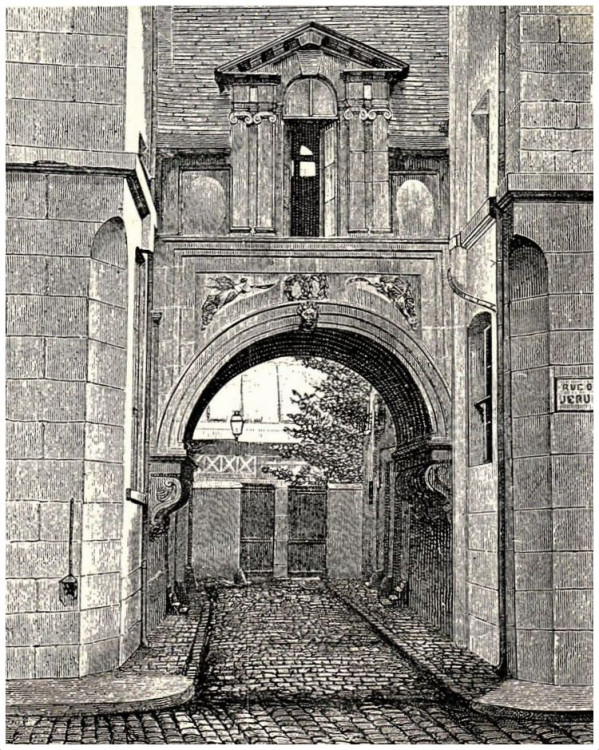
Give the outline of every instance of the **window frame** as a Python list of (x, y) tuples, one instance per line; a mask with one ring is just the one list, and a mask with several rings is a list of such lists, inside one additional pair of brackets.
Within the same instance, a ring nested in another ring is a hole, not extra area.
[[(493, 462), (495, 445), (494, 437), (493, 398), (493, 369), (494, 365), (493, 348), (493, 319), (490, 313), (479, 313), (473, 317), (467, 331), (467, 396), (468, 432), (468, 463), (470, 467), (485, 465)], [(474, 370), (474, 354), (483, 363), (475, 374)], [(481, 441), (474, 442), (475, 431)], [(474, 454), (479, 449), (479, 455)]]

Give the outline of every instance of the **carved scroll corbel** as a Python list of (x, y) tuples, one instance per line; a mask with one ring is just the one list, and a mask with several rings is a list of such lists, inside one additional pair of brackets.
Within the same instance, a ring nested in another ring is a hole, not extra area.
[(445, 498), (444, 509), (450, 519), (452, 504), (451, 479), (451, 463), (448, 459), (430, 464), (426, 469), (424, 476), (424, 480), (426, 484), (432, 491)]
[(182, 491), (182, 485), (178, 476), (172, 475), (150, 475), (150, 498), (149, 519), (150, 535), (155, 536), (165, 532), (167, 524), (168, 516), (184, 504), (185, 500)]

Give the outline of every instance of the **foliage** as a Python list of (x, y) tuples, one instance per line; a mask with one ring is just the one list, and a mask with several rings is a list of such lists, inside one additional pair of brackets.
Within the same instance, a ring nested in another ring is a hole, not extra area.
[(285, 427), (286, 432), (297, 441), (276, 446), (281, 458), (294, 464), (296, 468), (279, 465), (268, 467), (268, 472), (292, 484), (323, 484), (327, 482), (361, 482), (363, 471), (364, 436), (368, 426), (370, 385), (359, 375), (341, 364), (318, 357), (310, 357), (299, 360), (304, 366), (321, 372), (326, 376), (314, 384), (314, 391), (307, 393), (300, 393), (294, 389), (292, 398), (298, 407), (297, 412), (288, 415), (292, 424)]

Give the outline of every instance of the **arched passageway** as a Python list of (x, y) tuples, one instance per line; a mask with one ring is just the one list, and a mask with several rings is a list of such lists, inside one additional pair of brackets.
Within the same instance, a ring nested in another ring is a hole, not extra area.
[(312, 332), (288, 331), (257, 341), (236, 354), (218, 371), (203, 391), (192, 412), (185, 433), (185, 440), (191, 439), (199, 418), (210, 401), (222, 386), (238, 374), (256, 365), (279, 356), (311, 357), (316, 356), (336, 361), (350, 368), (366, 379), (381, 395), (387, 404), (392, 415), (399, 444), (405, 444), (416, 439), (429, 437), (432, 433), (432, 421), (423, 397), (407, 368), (381, 345), (353, 332), (341, 332), (331, 329), (319, 329)]
[[(187, 393), (180, 392), (179, 409), (187, 400), (188, 408), (183, 430), (179, 422), (179, 438), (189, 448), (201, 416), (212, 399), (227, 382), (252, 367), (281, 356), (318, 357), (335, 361), (355, 371), (371, 384), (384, 401), (394, 428), (396, 447), (385, 467), (385, 490), (388, 494), (385, 540), (382, 570), (358, 568), (362, 575), (375, 577), (378, 586), (412, 606), (428, 620), (446, 632), (451, 633), (452, 590), (451, 551), (451, 509), (446, 410), (448, 395), (441, 377), (418, 343), (401, 330), (391, 331), (388, 323), (368, 314), (368, 320), (359, 321), (360, 311), (330, 309), (338, 306), (321, 305), (319, 311), (319, 324), (311, 330), (301, 329), (295, 307), (285, 306), (277, 311), (278, 318), (269, 322), (248, 320), (236, 339), (230, 330), (198, 356), (204, 366), (196, 369), (196, 377), (190, 377), (193, 366), (181, 379), (188, 378)], [(184, 480), (189, 487), (184, 493), (193, 500), (198, 474), (196, 462), (194, 471), (187, 470)], [(188, 560), (193, 558), (193, 537), (188, 535)], [(204, 522), (196, 518), (189, 525), (199, 524)], [(236, 488), (228, 487), (225, 491), (230, 495)]]

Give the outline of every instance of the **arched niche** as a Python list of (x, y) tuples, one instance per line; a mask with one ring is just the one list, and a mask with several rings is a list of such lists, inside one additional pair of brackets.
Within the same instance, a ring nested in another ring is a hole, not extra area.
[(128, 260), (127, 245), (127, 240), (123, 221), (119, 217), (115, 217), (108, 220), (101, 225), (93, 239), (91, 251), (91, 258), (122, 269), (126, 269)]
[(545, 255), (537, 244), (523, 237), (515, 237), (512, 243), (508, 259), (509, 281), (509, 295), (510, 301), (547, 295), (548, 291), (548, 269)]
[(548, 267), (544, 253), (537, 244), (524, 237), (515, 237), (511, 245), (508, 257), (508, 287), (507, 291), (510, 305), (510, 332), (512, 336), (547, 332), (549, 327)]
[(419, 179), (410, 178), (405, 180), (397, 187), (395, 197), (396, 233), (403, 238), (414, 239), (430, 238), (436, 236), (436, 210), (434, 198), (429, 188)]

